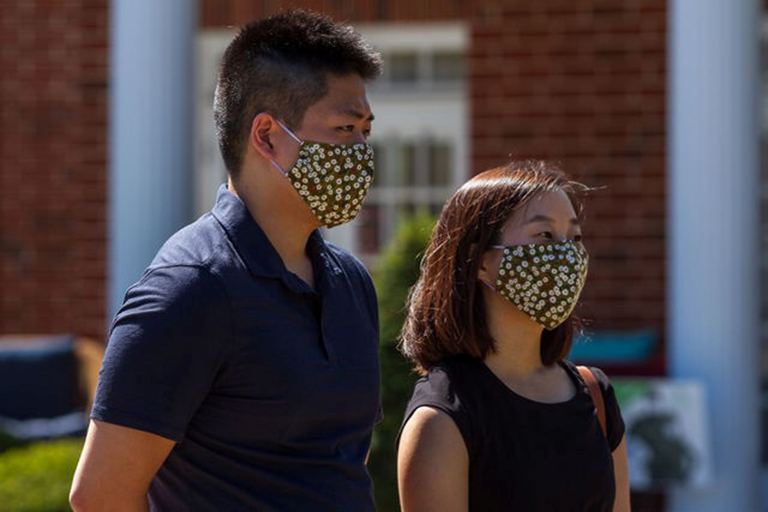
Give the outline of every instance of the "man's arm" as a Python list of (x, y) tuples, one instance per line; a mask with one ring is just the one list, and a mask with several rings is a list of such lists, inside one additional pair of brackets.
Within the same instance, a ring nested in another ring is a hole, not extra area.
[(109, 423), (94, 420), (90, 423), (85, 444), (75, 474), (70, 493), (70, 504), (75, 512), (107, 511), (122, 512), (148, 511), (147, 492), (151, 481), (175, 444), (175, 442), (157, 435)]
[(176, 443), (182, 439), (189, 422), (212, 387), (221, 364), (231, 345), (228, 302), (218, 281), (204, 269), (187, 266), (166, 266), (148, 271), (139, 283), (128, 290), (125, 301), (114, 322), (99, 378), (88, 434), (71, 489), (70, 500), (75, 511), (102, 511), (147, 510), (147, 491), (154, 476)]

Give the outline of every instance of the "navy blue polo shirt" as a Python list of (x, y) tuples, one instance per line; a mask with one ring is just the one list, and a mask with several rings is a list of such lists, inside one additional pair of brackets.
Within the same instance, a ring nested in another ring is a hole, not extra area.
[(273, 246), (239, 199), (222, 186), (214, 210), (169, 238), (139, 282), (129, 289), (112, 327), (91, 418), (148, 432), (173, 440), (177, 443), (150, 485), (149, 499), (152, 510), (374, 511), (371, 480), (365, 466), (372, 430), (380, 410), (377, 303), (371, 280), (363, 265), (348, 253), (324, 241), (318, 231), (312, 234), (306, 247), (314, 269), (315, 290), (287, 269)]

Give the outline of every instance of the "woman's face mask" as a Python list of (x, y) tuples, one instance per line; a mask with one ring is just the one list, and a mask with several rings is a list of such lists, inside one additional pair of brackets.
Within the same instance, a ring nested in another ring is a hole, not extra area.
[(588, 253), (580, 244), (572, 241), (567, 241), (562, 243), (507, 246), (497, 245), (491, 247), (503, 251), (497, 279), (494, 289), (539, 325), (548, 330), (554, 329), (566, 320), (576, 305), (586, 280), (588, 268)]
[(359, 213), (364, 199), (374, 178), (373, 150), (370, 144), (364, 143), (348, 145), (302, 141), (281, 122), (276, 122), (300, 145), (298, 159), (292, 168), (286, 172), (275, 160), (271, 161), (289, 180), (315, 216), (322, 224), (330, 228), (352, 220)]

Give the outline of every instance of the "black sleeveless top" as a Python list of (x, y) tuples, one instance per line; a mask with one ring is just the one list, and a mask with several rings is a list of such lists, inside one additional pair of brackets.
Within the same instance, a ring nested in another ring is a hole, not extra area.
[(432, 368), (427, 376), (419, 380), (406, 410), (403, 426), (418, 407), (428, 406), (441, 410), (452, 418), (462, 435), (469, 455), (469, 510), (474, 512), (515, 511), (542, 512), (571, 511), (612, 512), (615, 495), (615, 485), (612, 453), (621, 442), (625, 428), (611, 383), (601, 370), (592, 368), (603, 393), (606, 411), (607, 436), (602, 433), (589, 392), (574, 365), (567, 361), (560, 364), (576, 385), (576, 394), (569, 401), (553, 404), (535, 402), (517, 394), (506, 386), (481, 360), (455, 356)]

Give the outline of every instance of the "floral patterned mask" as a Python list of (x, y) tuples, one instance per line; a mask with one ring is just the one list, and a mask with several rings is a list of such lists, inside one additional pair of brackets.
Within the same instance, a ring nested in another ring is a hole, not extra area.
[(578, 242), (568, 241), (563, 243), (508, 246), (495, 245), (491, 248), (504, 250), (495, 289), (539, 325), (549, 330), (555, 329), (567, 319), (575, 307), (586, 280), (588, 268), (588, 253)]
[(300, 146), (298, 158), (293, 167), (287, 172), (274, 160), (272, 162), (290, 181), (317, 219), (326, 226), (330, 228), (352, 220), (358, 213), (374, 177), (373, 152), (372, 147), (366, 143), (350, 145), (302, 141), (281, 122), (277, 122)]

